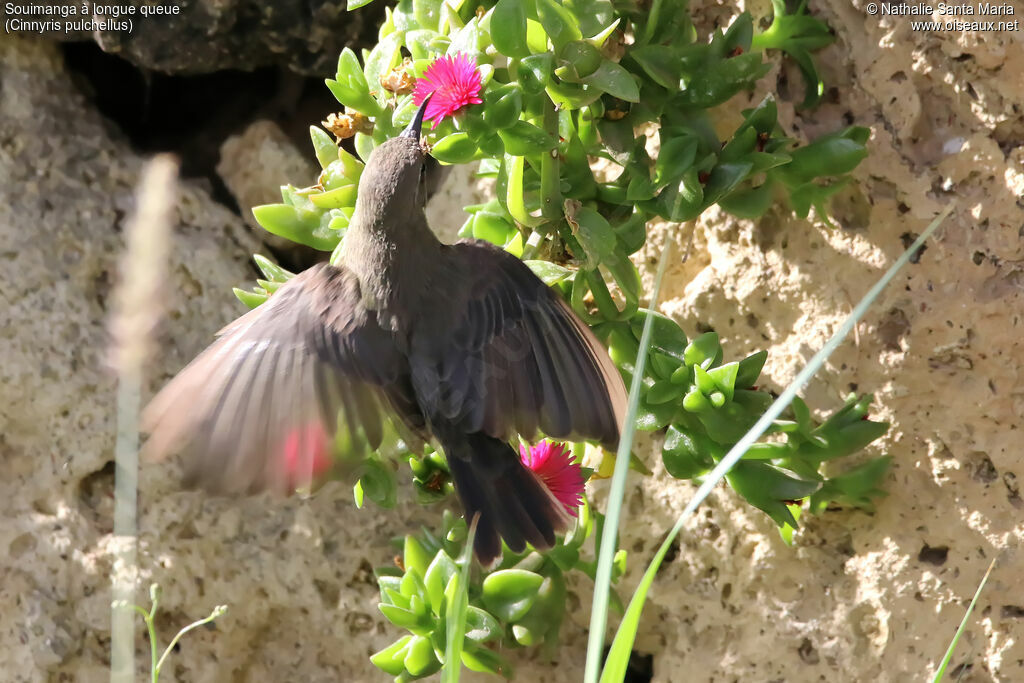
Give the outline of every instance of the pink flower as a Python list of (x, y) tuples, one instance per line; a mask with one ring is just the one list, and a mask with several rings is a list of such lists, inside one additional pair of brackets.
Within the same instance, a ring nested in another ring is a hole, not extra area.
[(580, 465), (575, 462), (566, 445), (543, 441), (527, 450), (525, 446), (520, 446), (520, 454), (522, 463), (540, 477), (543, 482), (571, 516), (576, 517), (582, 501), (582, 494), (585, 484)]
[(291, 430), (285, 438), (282, 451), (284, 474), (288, 487), (308, 486), (315, 479), (329, 470), (331, 466), (330, 448), (327, 435), (320, 423), (313, 422)]
[(436, 128), (444, 118), (452, 115), (468, 105), (482, 103), (479, 95), (482, 85), (481, 76), (472, 57), (458, 52), (455, 56), (443, 56), (433, 62), (421, 78), (417, 80), (413, 95), (414, 104), (419, 105), (430, 95), (432, 95), (424, 114), (425, 119), (433, 121), (432, 129)]

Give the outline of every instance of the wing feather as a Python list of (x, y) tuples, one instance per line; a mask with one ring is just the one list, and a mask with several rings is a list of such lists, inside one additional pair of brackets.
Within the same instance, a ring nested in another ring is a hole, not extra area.
[(219, 492), (283, 491), (308, 483), (321, 468), (315, 457), (320, 450), (333, 449), (334, 465), (355, 464), (382, 443), (384, 420), (393, 419), (411, 446), (425, 433), (425, 423), (413, 399), (407, 361), (389, 334), (377, 324), (375, 314), (363, 307), (357, 279), (347, 270), (323, 264), (306, 271), (282, 286), (267, 302), (222, 329), (220, 337), (177, 376), (150, 403), (143, 415), (144, 430), (150, 434), (145, 449), (150, 458), (160, 458), (180, 449), (186, 460), (186, 478)]
[(595, 439), (608, 446), (617, 444), (620, 426), (624, 417), (626, 396), (622, 379), (601, 344), (558, 295), (537, 278), (527, 266), (513, 256), (486, 243), (468, 239), (447, 248), (443, 265), (450, 287), (442, 293), (449, 305), (442, 311), (431, 311), (432, 316), (414, 336), (410, 357), (413, 382), (421, 407), (428, 418), (456, 423), (469, 434), (478, 431), (506, 440), (516, 434), (532, 439), (539, 430), (552, 437), (571, 439)]

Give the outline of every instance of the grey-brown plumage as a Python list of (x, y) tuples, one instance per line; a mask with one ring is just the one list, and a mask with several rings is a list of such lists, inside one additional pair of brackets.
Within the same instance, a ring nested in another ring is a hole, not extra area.
[(614, 448), (624, 412), (625, 393), (621, 378), (596, 338), (571, 310), (517, 258), (476, 239), (443, 246), (429, 230), (418, 193), (424, 154), (418, 138), (423, 109), (404, 134), (377, 147), (361, 177), (357, 202), (337, 267), (321, 263), (284, 284), (267, 302), (222, 329), (217, 340), (158, 394), (146, 409), (147, 451), (157, 458), (177, 449), (184, 452), (189, 480), (217, 492), (289, 491), (297, 486), (295, 470), (314, 473), (316, 432), (334, 439), (335, 456), (355, 469), (364, 456), (379, 446), (389, 420), (408, 442), (435, 438), (443, 448), (468, 519), (479, 512), (475, 552), (487, 564), (500, 554), (502, 538), (516, 552), (527, 542), (539, 548), (550, 547), (567, 522), (564, 510), (508, 443), (517, 435), (533, 440), (539, 431), (555, 439), (592, 439)]

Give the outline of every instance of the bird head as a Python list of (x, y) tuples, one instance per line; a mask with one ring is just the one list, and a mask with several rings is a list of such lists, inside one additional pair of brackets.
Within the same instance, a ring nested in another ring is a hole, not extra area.
[(393, 223), (413, 218), (417, 212), (421, 212), (424, 198), (419, 196), (421, 175), (426, 152), (421, 144), (420, 133), (428, 98), (421, 105), (407, 128), (398, 136), (385, 141), (375, 148), (360, 178), (355, 213), (363, 221), (369, 224)]

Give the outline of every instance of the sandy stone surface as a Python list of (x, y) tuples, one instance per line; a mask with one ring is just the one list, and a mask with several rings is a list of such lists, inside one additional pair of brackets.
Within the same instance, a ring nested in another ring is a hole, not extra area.
[[(1024, 34), (911, 33), (906, 17), (868, 17), (862, 0), (825, 0), (814, 4), (839, 37), (817, 59), (833, 92), (811, 113), (793, 109), (803, 92), (798, 70), (780, 62), (749, 97), (741, 95), (719, 111), (723, 137), (766, 92), (778, 92), (781, 124), (795, 137), (808, 139), (850, 123), (871, 127), (870, 154), (854, 174), (857, 183), (833, 205), (837, 228), (792, 218), (780, 207), (756, 223), (713, 211), (694, 224), (653, 227), (640, 261), (648, 283), (667, 240), (677, 244), (660, 308), (692, 335), (708, 326), (719, 332), (729, 358), (768, 348), (767, 384), (779, 389), (800, 369), (903, 248), (903, 234), (920, 232), (949, 201), (957, 208), (918, 262), (902, 273), (803, 395), (817, 412), (835, 409), (850, 390), (876, 395), (874, 415), (894, 425), (870, 453), (894, 456), (885, 497), (874, 514), (844, 510), (809, 519), (790, 548), (783, 544), (769, 519), (720, 487), (684, 533), (678, 553), (656, 580), (636, 649), (653, 656), (654, 681), (926, 681), (943, 652), (990, 560), (1000, 559), (953, 663), (964, 681), (1024, 681), (1024, 505), (1020, 498), (1024, 290)], [(75, 92), (54, 47), (0, 36), (0, 318), (0, 455), (5, 471), (0, 487), (0, 671), (11, 681), (106, 681), (112, 528), (113, 381), (103, 365), (107, 300), (141, 159)], [(158, 579), (164, 587), (163, 637), (222, 602), (231, 606), (216, 628), (189, 634), (161, 681), (385, 681), (365, 658), (398, 635), (378, 614), (371, 567), (389, 562), (388, 539), (436, 519), (437, 511), (403, 503), (395, 511), (355, 510), (345, 486), (328, 487), (311, 501), (230, 500), (181, 491), (174, 463), (141, 469), (141, 588)], [(260, 247), (242, 222), (192, 186), (182, 190), (172, 261), (171, 308), (148, 389), (153, 391), (209, 341), (211, 333), (241, 311), (228, 290), (255, 277), (247, 257)], [(630, 482), (623, 545), (632, 554), (627, 592), (695, 487), (669, 479), (653, 455), (654, 476)], [(532, 653), (516, 658), (520, 681), (579, 681), (591, 590), (585, 578), (574, 582), (556, 666)], [(430, 211), (447, 225), (477, 189), (471, 176), (452, 172)], [(698, 27), (727, 23), (737, 5), (694, 2)], [(746, 3), (756, 18), (771, 13), (768, 0)], [(684, 265), (678, 254), (693, 234), (691, 256)], [(605, 485), (591, 491), (603, 505)]]
[(297, 149), (277, 124), (266, 120), (257, 120), (239, 133), (230, 137), (221, 145), (219, 161), (216, 170), (241, 209), (242, 218), (261, 239), (277, 253), (294, 250), (296, 245), (285, 238), (268, 233), (261, 228), (252, 213), (251, 207), (281, 202), (281, 186), (289, 184), (304, 187), (315, 183), (319, 170), (314, 158)]

